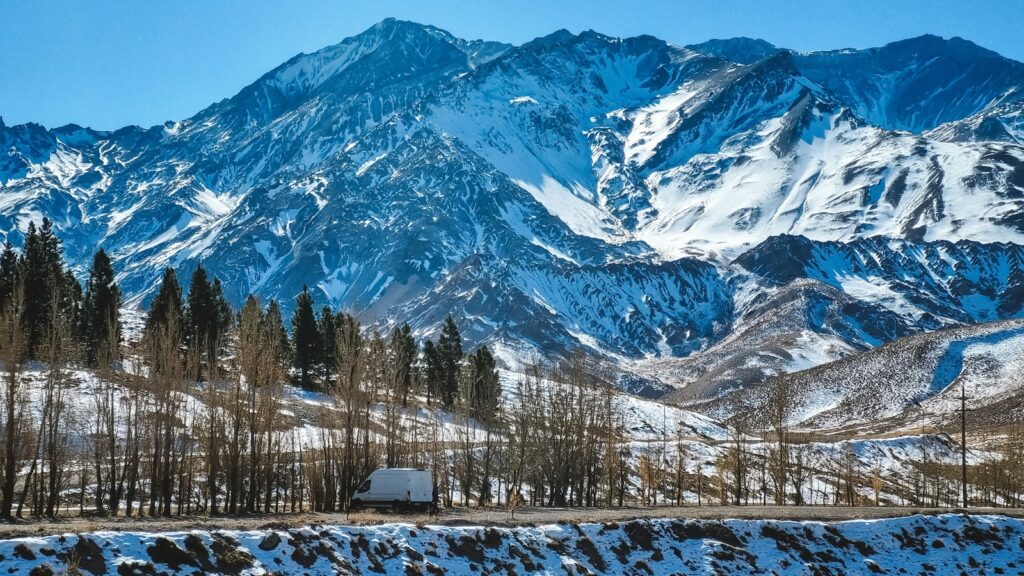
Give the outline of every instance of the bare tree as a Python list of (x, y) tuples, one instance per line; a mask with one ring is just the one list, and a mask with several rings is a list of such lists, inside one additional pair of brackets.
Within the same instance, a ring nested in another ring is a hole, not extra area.
[(774, 379), (768, 389), (766, 408), (766, 417), (774, 438), (774, 447), (770, 449), (768, 454), (769, 470), (774, 490), (774, 500), (777, 505), (784, 505), (788, 499), (786, 495), (790, 462), (790, 458), (788, 422), (792, 411), (791, 387), (787, 378), (782, 377)]
[(17, 281), (11, 293), (5, 302), (0, 302), (0, 354), (2, 354), (6, 369), (2, 400), (3, 404), (3, 435), (4, 439), (2, 477), (0, 485), (0, 518), (11, 519), (12, 515), (21, 451), (24, 447), (21, 438), (27, 405), (27, 401), (21, 378), (26, 343), (21, 318), (24, 307), (24, 295), (21, 283)]

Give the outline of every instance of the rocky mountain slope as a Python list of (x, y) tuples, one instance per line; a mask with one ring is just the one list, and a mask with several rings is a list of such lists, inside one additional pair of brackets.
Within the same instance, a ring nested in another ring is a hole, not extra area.
[(726, 418), (739, 414), (756, 422), (772, 386), (785, 385), (794, 403), (789, 423), (802, 429), (823, 430), (869, 426), (873, 428), (918, 430), (924, 427), (957, 423), (961, 392), (966, 393), (970, 401), (972, 427), (1018, 422), (1023, 415), (1020, 406), (1024, 391), (1024, 321), (1014, 320), (965, 326), (910, 336), (830, 362), (791, 373), (778, 375), (760, 384), (750, 382), (722, 393), (684, 396), (685, 389), (673, 392), (676, 398), (709, 413)]
[(741, 255), (726, 268), (737, 306), (730, 333), (697, 355), (684, 358), (658, 358), (634, 363), (636, 370), (658, 380), (683, 384), (669, 398), (683, 403), (705, 402), (731, 390), (764, 382), (773, 377), (818, 366), (904, 337), (950, 327), (1024, 316), (1024, 247), (1013, 244), (985, 244), (968, 241), (923, 243), (887, 238), (871, 238), (850, 242), (816, 242), (801, 236), (776, 236)]
[[(1024, 65), (958, 37), (947, 39), (932, 35), (924, 35), (869, 49), (844, 49), (794, 54), (795, 63), (801, 74), (831, 91), (860, 118), (880, 127), (919, 133), (1006, 105), (1019, 105), (1024, 99)], [(688, 46), (693, 50), (741, 64), (750, 64), (786, 50), (763, 40), (739, 37), (713, 40)]]
[(1024, 244), (1024, 155), (1014, 118), (1021, 65), (958, 39), (918, 38), (869, 51), (795, 54), (752, 41), (720, 41), (681, 49), (649, 36), (623, 39), (559, 31), (520, 46), (463, 40), (430, 26), (389, 19), (334, 46), (290, 59), (238, 93), (182, 121), (105, 133), (78, 127), (0, 126), (0, 230), (16, 244), (30, 219), (54, 219), (70, 262), (81, 269), (98, 245), (114, 255), (120, 282), (134, 304), (145, 303), (163, 266), (174, 265), (185, 275), (200, 262), (223, 280), (228, 297), (237, 303), (251, 292), (288, 303), (308, 283), (320, 302), (355, 311), (372, 323), (408, 321), (424, 335), (447, 314), (460, 317), (470, 345), (490, 341), (511, 361), (538, 351), (549, 355), (582, 346), (627, 363), (655, 363), (710, 350), (676, 370), (639, 370), (676, 384), (698, 378), (714, 391), (851, 354), (913, 332), (1021, 316), (1020, 244)]

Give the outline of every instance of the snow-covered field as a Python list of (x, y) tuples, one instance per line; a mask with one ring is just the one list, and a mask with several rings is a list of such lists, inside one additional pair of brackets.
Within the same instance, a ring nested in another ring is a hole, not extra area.
[[(883, 481), (879, 496), (883, 504), (907, 505), (905, 490), (916, 473), (915, 465), (923, 461), (951, 466), (959, 462), (958, 446), (941, 434), (908, 434), (902, 436), (828, 441), (820, 440), (802, 445), (808, 479), (801, 489), (804, 502), (829, 505), (836, 501), (837, 465), (848, 455), (855, 460), (855, 474), (864, 479), (877, 470)], [(710, 478), (719, 475), (718, 467), (735, 440), (735, 432), (727, 425), (697, 413), (674, 406), (608, 389), (625, 434), (624, 445), (629, 447), (630, 486), (640, 486), (639, 459), (645, 455), (664, 462), (669, 469), (677, 467), (679, 457), (687, 474), (700, 474)], [(328, 394), (312, 392), (284, 385), (278, 406), (281, 446), (316, 448), (326, 439), (343, 408)], [(125, 406), (124, 400), (142, 392), (84, 370), (71, 371), (63, 394), (68, 403), (64, 423), (74, 446), (88, 447), (101, 392), (113, 386), (115, 405)], [(405, 438), (433, 439), (447, 445), (464, 441), (483, 442), (487, 434), (474, 419), (427, 404), (420, 398), (397, 412)], [(181, 413), (186, 428), (206, 413), (207, 384), (199, 383), (180, 391)], [(512, 371), (499, 370), (503, 389), (502, 411), (509, 412), (519, 408), (518, 382), (525, 377)], [(25, 373), (26, 392), (39, 410), (47, 374), (44, 365), (35, 365)], [(372, 433), (381, 440), (387, 419), (396, 415), (382, 402), (371, 406)], [(752, 465), (772, 448), (755, 435), (742, 435), (744, 451), (751, 455)], [(756, 503), (769, 496), (752, 471), (748, 477), (749, 501)], [(975, 450), (970, 455), (971, 464), (998, 457), (994, 454)], [(861, 497), (869, 502), (874, 496), (865, 480), (858, 489)], [(708, 487), (703, 497), (715, 503), (721, 496), (717, 488)], [(538, 383), (548, 391), (566, 385), (543, 378)], [(700, 497), (693, 491), (685, 491), (682, 498), (685, 503), (697, 503)], [(672, 498), (659, 490), (658, 501), (668, 501)], [(117, 417), (114, 424), (124, 426), (123, 418)]]
[(545, 574), (766, 574), (789, 575), (819, 574), (842, 575), (871, 574), (1016, 574), (1024, 564), (1024, 521), (1000, 516), (949, 515), (831, 523), (763, 520), (693, 520), (661, 519), (598, 524), (562, 524), (506, 528), (399, 524), (368, 526), (314, 526), (289, 530), (135, 533), (101, 532), (0, 540), (0, 566), (10, 573), (40, 575), (61, 573), (72, 565), (82, 574), (301, 574), (404, 574), (408, 575)]

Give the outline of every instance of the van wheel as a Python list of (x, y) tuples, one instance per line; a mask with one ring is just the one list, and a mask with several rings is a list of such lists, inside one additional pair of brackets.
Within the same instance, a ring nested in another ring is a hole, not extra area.
[(392, 511), (395, 515), (396, 514), (400, 513), (402, 510), (402, 504), (398, 501), (397, 500), (393, 502), (392, 507)]
[(357, 511), (362, 509), (362, 501), (358, 499), (353, 499), (350, 503), (349, 509), (352, 511)]

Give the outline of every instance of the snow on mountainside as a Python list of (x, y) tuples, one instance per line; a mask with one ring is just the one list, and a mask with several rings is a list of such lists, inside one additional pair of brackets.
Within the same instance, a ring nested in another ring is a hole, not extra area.
[(883, 128), (922, 132), (944, 123), (964, 118), (991, 106), (1024, 100), (1024, 64), (1008, 59), (961, 38), (946, 39), (930, 34), (864, 50), (839, 50), (801, 54), (797, 56), (798, 67), (805, 76), (829, 88), (860, 117)]
[[(960, 327), (907, 337), (840, 360), (777, 378), (786, 382), (795, 401), (792, 424), (805, 429), (823, 430), (868, 425), (890, 429), (910, 428), (914, 430), (956, 419), (962, 384), (971, 400), (972, 424), (1017, 422), (1022, 415), (1020, 405), (1024, 392), (1021, 368), (1024, 364), (1024, 321), (1013, 320)], [(755, 420), (771, 384), (749, 386), (699, 404), (702, 410), (723, 417), (740, 410)]]
[[(1017, 244), (1024, 244), (1024, 149), (1015, 138), (988, 138), (992, 121), (1016, 134), (1008, 108), (976, 122), (967, 117), (995, 102), (1011, 102), (1018, 64), (959, 40), (916, 39), (870, 51), (806, 55), (773, 50), (755, 58), (760, 43), (718, 42), (721, 58), (645, 36), (624, 39), (560, 31), (517, 47), (459, 39), (431, 26), (386, 19), (363, 33), (312, 54), (299, 54), (239, 92), (187, 119), (150, 128), (97, 132), (77, 127), (0, 126), (0, 229), (16, 244), (29, 221), (46, 215), (57, 223), (69, 261), (80, 271), (97, 245), (113, 254), (123, 288), (136, 305), (149, 298), (162, 267), (173, 264), (185, 276), (201, 262), (222, 280), (228, 297), (238, 304), (250, 291), (286, 304), (308, 283), (319, 301), (354, 311), (370, 322), (410, 321), (421, 335), (431, 332), (448, 312), (460, 317), (470, 345), (489, 341), (516, 355), (555, 354), (581, 346), (627, 362), (680, 357), (715, 345), (712, 356), (656, 373), (708, 379), (708, 391), (761, 379), (862, 350), (914, 331), (1021, 316)], [(945, 121), (965, 122), (917, 135), (888, 128), (932, 129)], [(833, 81), (839, 74), (864, 79), (848, 90)], [(949, 62), (957, 62), (969, 79), (952, 81)], [(772, 312), (772, 297), (795, 317)], [(944, 82), (929, 109), (926, 94)], [(954, 270), (955, 286), (939, 281)]]
[(635, 362), (634, 369), (655, 379), (684, 384), (668, 398), (686, 404), (708, 402), (732, 390), (762, 383), (778, 375), (795, 372), (849, 356), (909, 335), (955, 326), (1024, 316), (1024, 247), (1011, 244), (984, 244), (967, 241), (924, 243), (874, 237), (847, 243), (814, 241), (798, 236), (776, 236), (738, 257), (728, 269), (737, 313), (729, 334), (701, 353), (685, 359), (665, 358)]
[(725, 39), (713, 39), (701, 43), (689, 45), (686, 47), (697, 52), (718, 57), (725, 60), (742, 64), (751, 64), (773, 55), (781, 50), (783, 50), (764, 40), (745, 37), (736, 37)]
[[(1019, 102), (987, 108), (969, 117), (944, 124), (928, 132), (927, 136), (934, 139), (952, 142), (963, 141), (999, 141), (1020, 144), (1024, 144), (1024, 103)], [(1022, 172), (1018, 169), (1015, 173), (1018, 185), (1022, 182), (1021, 177)]]

